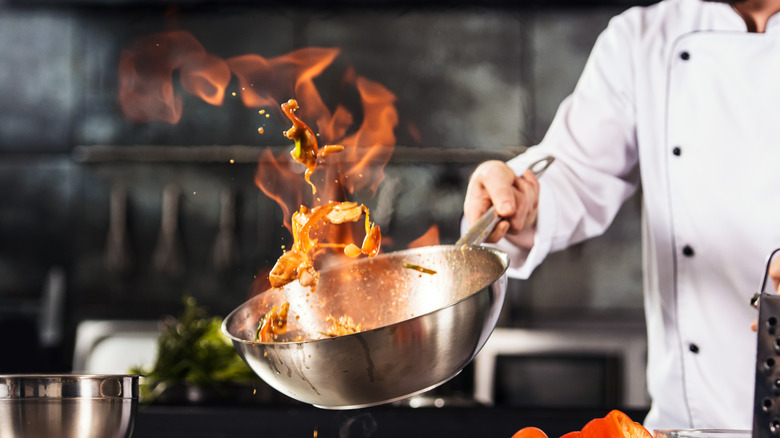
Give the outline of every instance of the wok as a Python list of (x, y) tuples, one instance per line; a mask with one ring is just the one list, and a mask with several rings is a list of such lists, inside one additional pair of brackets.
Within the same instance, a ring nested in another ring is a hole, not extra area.
[[(327, 409), (354, 409), (386, 403), (410, 397), (440, 385), (457, 375), (476, 355), (485, 343), (495, 326), (505, 297), (508, 255), (500, 250), (479, 245), (500, 218), (491, 210), (456, 245), (443, 245), (404, 250), (352, 261), (321, 270), (319, 282), (315, 291), (294, 282), (280, 288), (270, 289), (252, 298), (231, 312), (225, 319), (222, 327), (239, 354), (259, 377), (275, 389), (294, 399)], [(264, 343), (255, 340), (259, 321), (274, 305), (278, 306), (289, 301), (288, 319), (292, 338), (300, 334), (305, 341)], [(329, 316), (337, 317), (349, 315), (363, 330), (358, 333), (336, 337), (323, 337), (330, 327)], [(549, 157), (530, 166), (539, 175), (553, 160)], [(407, 267), (412, 265), (436, 271), (431, 275)], [(534, 169), (541, 161), (542, 169)]]

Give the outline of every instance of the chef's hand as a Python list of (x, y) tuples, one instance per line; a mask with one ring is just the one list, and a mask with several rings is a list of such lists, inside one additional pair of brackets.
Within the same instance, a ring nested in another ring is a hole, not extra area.
[(506, 236), (516, 244), (529, 250), (533, 243), (533, 235), (536, 223), (539, 194), (539, 181), (530, 170), (526, 170), (521, 176), (517, 176), (514, 172), (506, 163), (496, 160), (491, 160), (480, 164), (474, 172), (469, 182), (464, 203), (464, 215), (469, 226), (475, 222), (494, 204), (498, 215), (504, 218), (495, 228), (485, 241), (493, 243)]
[(774, 289), (780, 293), (780, 256), (776, 256), (771, 262), (769, 268), (769, 276), (773, 283)]
[[(769, 276), (772, 281), (773, 286), (776, 291), (780, 293), (780, 256), (775, 256), (773, 260), (770, 263), (768, 271)], [(751, 328), (753, 331), (757, 331), (757, 320), (752, 323)]]

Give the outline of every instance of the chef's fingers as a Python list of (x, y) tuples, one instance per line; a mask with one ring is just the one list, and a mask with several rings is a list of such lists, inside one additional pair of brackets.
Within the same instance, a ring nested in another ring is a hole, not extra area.
[(530, 170), (526, 170), (522, 175), (515, 180), (515, 198), (517, 209), (512, 221), (510, 221), (509, 233), (515, 234), (535, 224), (537, 217), (540, 187), (538, 180)]
[(776, 256), (771, 262), (768, 271), (769, 275), (772, 280), (774, 288), (776, 291), (780, 292), (780, 256)]
[(510, 227), (510, 224), (508, 220), (502, 220), (495, 226), (492, 232), (488, 236), (484, 241), (490, 243), (495, 243), (501, 240), (507, 233)]
[[(775, 291), (780, 292), (780, 256), (775, 256), (771, 261), (768, 270), (768, 274), (772, 281), (773, 285)], [(754, 320), (751, 325), (751, 330), (756, 331), (757, 329), (757, 320)]]
[(503, 217), (510, 217), (514, 215), (516, 209), (515, 190), (514, 185), (516, 177), (511, 168), (503, 162), (496, 160), (492, 160), (480, 164), (474, 172), (469, 182), (464, 203), (464, 215), (468, 225), (474, 224), (491, 206), (495, 204), (496, 212)]
[(515, 205), (515, 213), (500, 222), (486, 240), (488, 242), (496, 242), (503, 238), (508, 233), (516, 235), (526, 228), (533, 226), (536, 222), (538, 205), (539, 191), (539, 182), (532, 172), (527, 170), (524, 174), (514, 179), (513, 184), (514, 189), (513, 193)]

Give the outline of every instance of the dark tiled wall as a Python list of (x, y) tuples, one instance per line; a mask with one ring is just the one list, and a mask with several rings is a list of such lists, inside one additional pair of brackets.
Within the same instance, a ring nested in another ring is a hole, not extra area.
[[(405, 148), (388, 166), (386, 182), (375, 200), (362, 200), (378, 210), (377, 220), (400, 247), (437, 223), (443, 242), (455, 241), (468, 174), (481, 159), (507, 157), (540, 139), (561, 99), (571, 90), (597, 34), (623, 6), (583, 9), (444, 8), (318, 9), (192, 6), (174, 10), (161, 7), (83, 7), (12, 6), (0, 4), (0, 183), (0, 314), (23, 314), (35, 319), (49, 270), (63, 266), (67, 278), (65, 333), (71, 333), (79, 320), (87, 318), (153, 318), (178, 311), (181, 294), (192, 293), (215, 313), (224, 314), (244, 300), (258, 270), (269, 268), (289, 238), (281, 227), (281, 211), (254, 186), (255, 152), (268, 145), (284, 151), (283, 125), (270, 120), (265, 135), (257, 135), (258, 113), (229, 97), (219, 108), (184, 94), (184, 114), (179, 124), (133, 123), (124, 118), (117, 104), (117, 64), (121, 50), (140, 36), (174, 27), (191, 32), (209, 51), (224, 58), (252, 52), (270, 58), (304, 46), (339, 47), (342, 53), (321, 79), (324, 91), (350, 65), (361, 75), (378, 82), (396, 94), (399, 119), (397, 142)], [(590, 308), (595, 312), (617, 308), (636, 312), (641, 308), (638, 238), (638, 205), (633, 201), (607, 236), (560, 255), (528, 283), (513, 282), (505, 324), (523, 324), (573, 308)], [(154, 255), (160, 238), (164, 189), (172, 184), (180, 189), (176, 240), (183, 271), (174, 277), (154, 268)], [(118, 272), (106, 268), (111, 218), (111, 192), (119, 187), (125, 191), (125, 245), (120, 246), (130, 263)], [(217, 269), (212, 257), (220, 227), (223, 192), (233, 193), (235, 257), (226, 269)], [(219, 158), (201, 161), (188, 151), (157, 162), (138, 152), (138, 145), (154, 146), (164, 152), (179, 147), (214, 150)], [(114, 153), (97, 160), (80, 146), (130, 152), (130, 160)], [(231, 145), (248, 146), (250, 154), (232, 164), (227, 159)]]

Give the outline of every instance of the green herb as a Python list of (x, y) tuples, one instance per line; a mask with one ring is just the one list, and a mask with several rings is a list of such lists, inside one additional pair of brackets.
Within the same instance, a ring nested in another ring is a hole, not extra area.
[(418, 271), (422, 273), (428, 274), (432, 275), (437, 273), (437, 271), (422, 267), (418, 265), (407, 263), (403, 265), (404, 268), (411, 269)]
[(238, 355), (229, 339), (221, 332), (222, 318), (208, 316), (204, 308), (200, 307), (192, 296), (184, 296), (184, 311), (177, 318), (169, 317), (161, 321), (162, 331), (158, 340), (156, 361), (151, 369), (134, 368), (131, 372), (145, 376), (141, 387), (141, 396), (144, 402), (152, 402), (167, 388), (185, 385), (218, 387), (223, 382), (248, 382), (257, 380), (257, 377)]

